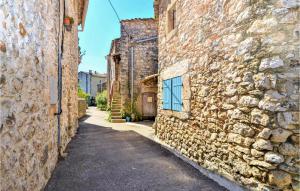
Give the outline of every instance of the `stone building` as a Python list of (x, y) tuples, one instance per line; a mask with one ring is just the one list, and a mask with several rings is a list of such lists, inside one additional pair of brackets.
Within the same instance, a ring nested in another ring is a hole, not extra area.
[[(71, 138), (75, 133), (78, 126), (77, 90), (78, 50), (78, 30), (83, 30), (85, 17), (88, 5), (88, 0), (62, 0), (58, 1), (32, 0), (1, 0), (0, 5), (0, 89), (0, 106), (1, 110), (0, 123), (0, 190), (6, 191), (33, 190), (42, 190), (50, 177), (58, 159), (59, 153), (63, 152)], [(72, 28), (66, 29), (62, 22), (67, 15), (75, 20)]]
[(105, 85), (107, 78), (106, 74), (101, 74), (95, 71), (90, 70), (89, 72), (85, 72), (81, 71), (78, 73), (78, 76), (79, 84), (82, 90), (89, 95), (94, 98), (98, 95), (97, 94), (105, 90), (106, 86)]
[(299, 190), (299, 84), (299, 50), (300, 44), (299, 1), (293, 0), (260, 1), (222, 0), (207, 0), (203, 1), (193, 0), (155, 0), (155, 8), (156, 16), (159, 21), (159, 54), (158, 58), (159, 62), (157, 134), (160, 139), (196, 163), (201, 167), (217, 174), (230, 189), (237, 185), (253, 190)]
[(122, 107), (126, 103), (130, 103), (135, 104), (138, 112), (145, 117), (152, 117), (156, 115), (157, 71), (157, 57), (158, 53), (157, 48), (157, 21), (154, 19), (132, 19), (130, 20), (125, 20), (121, 21), (121, 37), (112, 41), (110, 53), (107, 57), (107, 70), (108, 68), (107, 77), (107, 87), (109, 94), (109, 100), (111, 100), (116, 94), (121, 96), (121, 103)]

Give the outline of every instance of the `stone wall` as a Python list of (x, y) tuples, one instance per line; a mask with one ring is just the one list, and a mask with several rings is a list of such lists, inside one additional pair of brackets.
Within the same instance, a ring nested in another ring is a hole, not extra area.
[[(57, 142), (57, 118), (54, 114), (57, 110), (58, 46), (62, 44), (58, 42), (59, 24), (63, 20), (63, 14), (59, 21), (59, 1), (53, 1), (35, 0), (31, 1), (19, 0), (13, 1), (5, 0), (0, 2), (0, 62), (1, 66), (0, 79), (0, 104), (1, 109), (0, 132), (0, 190), (41, 190), (47, 182), (56, 164), (58, 155)], [(78, 47), (77, 27), (75, 23), (71, 32), (64, 31), (63, 59), (62, 63), (63, 67), (62, 120), (61, 130), (62, 152), (75, 132), (77, 127), (77, 81)], [(76, 24), (77, 20), (77, 1), (73, 0), (65, 1), (67, 15), (74, 17)], [(61, 6), (61, 13), (64, 7)]]
[[(177, 26), (173, 32), (166, 34), (167, 9), (171, 1), (163, 0), (158, 0), (156, 9), (159, 22), (159, 91), (158, 95), (159, 103), (157, 122), (158, 137), (165, 142), (201, 166), (214, 172), (234, 182), (253, 190), (299, 190), (299, 74), (299, 37), (300, 33), (299, 16), (299, 1), (293, 0), (252, 1), (248, 0), (207, 0), (203, 1), (193, 0), (177, 0), (175, 4), (176, 10)], [(173, 68), (179, 69), (187, 64), (187, 72), (182, 73), (187, 81), (183, 86), (185, 90), (183, 99), (188, 100), (182, 104), (185, 112), (179, 112), (166, 111), (162, 109), (162, 81), (166, 75), (173, 77), (178, 74), (172, 74)]]
[(81, 98), (78, 98), (78, 118), (81, 118), (86, 115), (87, 104), (85, 99)]
[[(140, 101), (141, 97), (141, 81), (146, 77), (157, 73), (157, 65), (158, 63), (157, 58), (158, 54), (157, 41), (156, 39), (140, 43), (136, 43), (135, 41), (140, 39), (144, 39), (157, 36), (157, 21), (153, 19), (134, 19), (130, 20), (123, 20), (121, 23), (121, 37), (119, 41), (119, 48), (121, 60), (120, 61), (120, 89), (122, 104), (124, 104), (129, 97), (130, 99), (130, 93), (132, 88), (131, 85), (132, 78), (131, 77), (131, 57), (130, 48), (132, 44), (134, 48), (134, 63), (133, 67), (134, 69), (133, 78), (134, 86), (133, 84), (134, 98)], [(142, 104), (138, 104), (138, 109), (140, 113), (142, 109), (140, 105)], [(133, 38), (129, 39), (127, 33)]]

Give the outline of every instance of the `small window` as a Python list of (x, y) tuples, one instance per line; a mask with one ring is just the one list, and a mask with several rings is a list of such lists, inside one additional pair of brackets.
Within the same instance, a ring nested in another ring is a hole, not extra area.
[(174, 3), (170, 9), (168, 9), (168, 33), (172, 31), (176, 28), (177, 24), (176, 8), (176, 3)]
[(175, 77), (175, 78), (164, 80), (163, 81), (163, 109), (177, 111), (182, 111), (182, 104), (183, 106), (182, 97), (182, 86), (183, 86), (181, 77)]

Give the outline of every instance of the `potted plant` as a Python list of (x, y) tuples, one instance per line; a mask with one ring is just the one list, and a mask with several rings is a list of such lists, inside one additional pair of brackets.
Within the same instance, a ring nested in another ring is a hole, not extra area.
[(63, 21), (64, 25), (65, 26), (67, 31), (71, 31), (72, 27), (72, 26), (74, 23), (74, 19), (73, 18), (69, 16), (65, 16)]

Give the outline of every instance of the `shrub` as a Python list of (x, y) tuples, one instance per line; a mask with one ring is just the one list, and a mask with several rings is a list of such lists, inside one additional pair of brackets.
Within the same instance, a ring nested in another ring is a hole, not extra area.
[(107, 110), (107, 91), (104, 91), (100, 93), (96, 96), (96, 100), (97, 108), (98, 108), (103, 111)]
[(81, 98), (85, 99), (87, 102), (88, 100), (90, 96), (90, 95), (86, 93), (78, 86), (78, 97)]
[(142, 119), (142, 115), (137, 111), (136, 98), (134, 98), (134, 102), (132, 106), (132, 110), (131, 107), (131, 100), (129, 99), (126, 100), (121, 111), (122, 117), (123, 118), (130, 117), (131, 119), (133, 114), (134, 115), (134, 119), (131, 120), (136, 121), (141, 121)]

